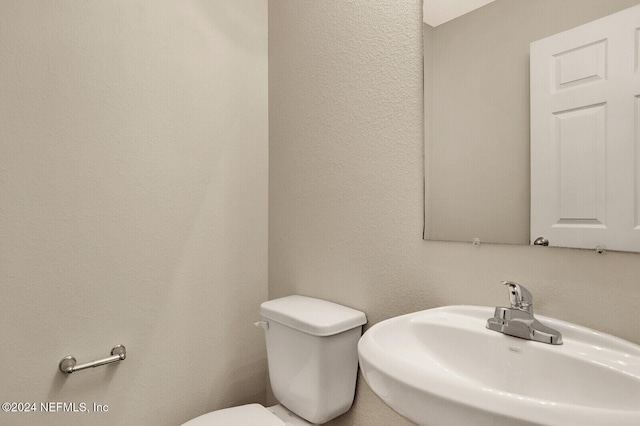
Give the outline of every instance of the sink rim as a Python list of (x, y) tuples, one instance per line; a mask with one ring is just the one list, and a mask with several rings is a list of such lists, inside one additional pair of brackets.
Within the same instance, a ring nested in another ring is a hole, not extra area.
[[(402, 357), (379, 346), (374, 337), (389, 327), (420, 320), (424, 317), (450, 320), (460, 318), (480, 324), (479, 333), (486, 334), (487, 338), (517, 347), (527, 347), (539, 351), (557, 352), (559, 356), (575, 357), (581, 350), (593, 356), (588, 360), (608, 361), (611, 367), (611, 355), (626, 355), (632, 362), (633, 377), (628, 380), (640, 382), (640, 346), (616, 337), (575, 324), (539, 315), (535, 315), (542, 323), (558, 330), (563, 334), (564, 344), (555, 346), (507, 336), (485, 328), (486, 319), (493, 315), (493, 307), (465, 305), (451, 305), (407, 314), (382, 321), (369, 328), (359, 342), (358, 351), (363, 376), (374, 392), (395, 410), (393, 397), (379, 395), (371, 381), (371, 372), (375, 371), (378, 380), (384, 376), (389, 383), (410, 388), (423, 395), (443, 399), (455, 404), (494, 415), (532, 422), (527, 424), (565, 424), (583, 419), (585, 425), (615, 419), (616, 424), (640, 424), (640, 405), (634, 410), (585, 405), (547, 400), (480, 386), (469, 380), (455, 380), (427, 370), (416, 371), (415, 366), (402, 362)], [(406, 413), (400, 413), (410, 418)]]

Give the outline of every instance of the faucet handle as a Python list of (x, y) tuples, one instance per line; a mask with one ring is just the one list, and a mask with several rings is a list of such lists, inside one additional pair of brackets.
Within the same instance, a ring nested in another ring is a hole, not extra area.
[(533, 298), (530, 292), (523, 286), (517, 283), (509, 281), (502, 281), (503, 284), (509, 287), (509, 295), (511, 306), (511, 308), (514, 308), (531, 312), (532, 310)]

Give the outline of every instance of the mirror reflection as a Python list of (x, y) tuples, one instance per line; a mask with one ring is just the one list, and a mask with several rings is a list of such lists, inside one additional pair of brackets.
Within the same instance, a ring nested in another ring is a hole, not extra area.
[(531, 42), (538, 40), (638, 4), (640, 0), (537, 0), (496, 0), (445, 22), (430, 19), (429, 10), (439, 10), (433, 4), (435, 0), (425, 0), (425, 22), (423, 26), (425, 70), (425, 240), (472, 241), (476, 238), (485, 243), (528, 244), (530, 224), (530, 144), (529, 47)]

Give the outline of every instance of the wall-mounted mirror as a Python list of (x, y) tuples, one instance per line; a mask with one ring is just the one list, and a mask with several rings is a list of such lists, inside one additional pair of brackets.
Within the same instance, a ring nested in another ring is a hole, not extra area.
[[(436, 0), (425, 0), (425, 23), (423, 27), (425, 55), (425, 240), (471, 241), (477, 238), (484, 243), (529, 244), (530, 218), (530, 143), (529, 49), (530, 43), (638, 4), (640, 0), (497, 0), (488, 2), (484, 0), (455, 0), (467, 4), (467, 13), (444, 22), (447, 18), (431, 19), (433, 10), (441, 11)], [(442, 0), (450, 5), (454, 0)]]

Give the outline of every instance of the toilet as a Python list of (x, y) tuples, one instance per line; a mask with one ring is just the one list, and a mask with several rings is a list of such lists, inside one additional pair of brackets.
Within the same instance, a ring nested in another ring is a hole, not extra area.
[(263, 302), (260, 308), (261, 321), (255, 324), (262, 327), (265, 332), (269, 374), (274, 395), (280, 404), (268, 408), (258, 404), (249, 404), (210, 412), (186, 422), (182, 426), (304, 426), (324, 424), (348, 411), (353, 403), (358, 368), (357, 345), (367, 318), (364, 313), (332, 302), (304, 296), (294, 295)]

